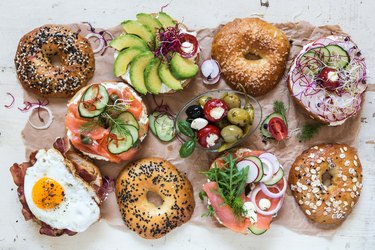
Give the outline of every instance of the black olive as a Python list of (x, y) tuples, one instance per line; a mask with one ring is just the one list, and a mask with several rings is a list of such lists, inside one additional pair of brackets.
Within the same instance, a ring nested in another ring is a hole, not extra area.
[(195, 119), (203, 116), (203, 108), (199, 105), (192, 105), (187, 108), (185, 112), (189, 119), (190, 118)]
[(264, 125), (263, 123), (263, 127), (264, 129), (268, 129), (268, 124), (266, 122)]

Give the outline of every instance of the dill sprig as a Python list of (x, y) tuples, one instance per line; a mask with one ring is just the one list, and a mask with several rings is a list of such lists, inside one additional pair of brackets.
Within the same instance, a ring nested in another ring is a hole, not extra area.
[(320, 124), (305, 124), (301, 129), (300, 133), (298, 135), (298, 139), (301, 141), (306, 141), (312, 139), (316, 133), (320, 130), (321, 126)]
[(95, 118), (89, 121), (88, 121), (80, 126), (79, 130), (81, 134), (86, 135), (92, 131), (99, 127), (103, 127), (104, 125), (104, 124), (103, 120), (98, 117), (95, 117)]
[(273, 106), (273, 108), (274, 112), (279, 113), (285, 116), (286, 110), (284, 103), (281, 101), (274, 101)]
[(124, 121), (120, 119), (114, 118), (106, 112), (104, 112), (100, 115), (104, 118), (108, 120), (111, 125), (111, 130), (113, 130), (117, 131), (119, 135), (124, 136), (124, 137), (130, 134), (130, 132), (128, 128), (126, 127), (127, 125)]
[(244, 213), (243, 207), (244, 201), (240, 196), (244, 193), (245, 189), (248, 172), (248, 167), (238, 170), (236, 166), (236, 159), (233, 158), (232, 153), (227, 156), (223, 157), (225, 164), (223, 168), (217, 168), (216, 162), (214, 167), (207, 171), (202, 173), (211, 181), (215, 181), (218, 185), (218, 193), (223, 199), (225, 204), (231, 207), (235, 215), (239, 217)]

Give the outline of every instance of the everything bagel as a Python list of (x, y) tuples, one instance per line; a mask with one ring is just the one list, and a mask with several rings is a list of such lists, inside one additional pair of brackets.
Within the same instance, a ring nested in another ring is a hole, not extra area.
[(258, 18), (244, 18), (242, 19), (236, 19), (222, 27), (215, 36), (212, 45), (212, 57), (218, 61), (222, 70), (223, 75), (227, 83), (237, 90), (242, 91), (242, 85), (248, 94), (255, 96), (260, 96), (265, 94), (275, 87), (283, 75), (288, 57), (290, 46), (288, 39), (281, 31), (272, 25)]
[[(35, 29), (23, 36), (20, 41), (18, 47), (14, 60), (18, 77), (24, 88), (29, 90), (36, 94), (51, 97), (66, 97), (71, 96), (82, 87), (92, 78), (95, 68), (95, 58), (91, 46), (87, 40), (77, 33), (65, 27), (56, 25), (45, 25)], [(54, 65), (52, 61), (55, 56), (60, 61), (61, 65)]]

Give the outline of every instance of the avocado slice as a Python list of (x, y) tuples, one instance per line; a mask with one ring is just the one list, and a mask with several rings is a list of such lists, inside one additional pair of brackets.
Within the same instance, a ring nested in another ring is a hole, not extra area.
[(143, 47), (130, 47), (130, 48), (123, 50), (120, 52), (119, 53), (115, 60), (114, 65), (114, 73), (116, 77), (118, 77), (125, 74), (127, 70), (127, 68), (129, 64), (135, 57), (143, 52), (147, 51), (148, 50)]
[(137, 21), (146, 26), (148, 29), (154, 33), (156, 33), (157, 30), (163, 27), (161, 23), (157, 18), (150, 14), (142, 13), (140, 13), (136, 15)]
[(146, 42), (137, 36), (132, 34), (123, 34), (113, 39), (109, 44), (109, 45), (119, 51), (129, 47), (143, 47), (148, 50), (148, 46)]
[(175, 53), (173, 57), (170, 62), (171, 73), (172, 73), (175, 78), (181, 80), (188, 79), (193, 77), (198, 73), (199, 69), (198, 65), (196, 65), (193, 61), (183, 58), (179, 53)]
[(147, 52), (143, 52), (135, 57), (131, 62), (130, 67), (130, 76), (131, 84), (136, 90), (137, 91), (142, 94), (147, 94), (147, 89), (145, 85), (144, 70), (145, 72), (146, 67), (154, 57), (153, 53), (149, 51), (145, 51)]
[(154, 33), (149, 30), (146, 26), (137, 21), (132, 20), (128, 20), (121, 23), (121, 24), (124, 30), (129, 34), (133, 34), (138, 36), (144, 40), (150, 47), (153, 47), (155, 39), (155, 37)]
[(150, 61), (150, 62), (146, 67), (145, 72), (144, 70), (145, 83), (147, 90), (153, 94), (159, 94), (162, 84), (161, 80), (158, 74), (158, 69), (160, 64), (160, 60), (157, 58), (155, 58)]
[(161, 63), (158, 70), (159, 76), (163, 83), (167, 85), (170, 88), (174, 90), (179, 90), (183, 89), (181, 82), (173, 76), (169, 68), (167, 63)]
[(176, 21), (174, 19), (164, 12), (159, 12), (157, 17), (161, 23), (164, 28), (172, 27), (176, 25)]

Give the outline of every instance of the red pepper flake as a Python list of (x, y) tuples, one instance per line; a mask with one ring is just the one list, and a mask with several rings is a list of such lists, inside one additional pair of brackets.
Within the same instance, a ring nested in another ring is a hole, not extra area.
[(6, 94), (10, 96), (12, 99), (11, 103), (7, 105), (4, 105), (4, 107), (10, 109), (13, 105), (15, 101), (15, 98), (11, 93), (7, 92)]

